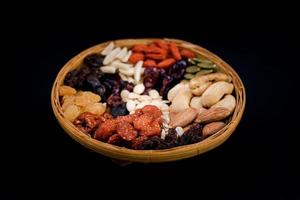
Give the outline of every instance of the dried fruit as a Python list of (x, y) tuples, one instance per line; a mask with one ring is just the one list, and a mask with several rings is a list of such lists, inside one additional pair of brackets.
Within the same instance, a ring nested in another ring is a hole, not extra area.
[(156, 67), (156, 62), (155, 61), (151, 59), (147, 59), (144, 63), (143, 66), (146, 67)]
[(191, 58), (195, 57), (195, 54), (191, 51), (186, 49), (182, 49), (180, 52), (181, 56), (184, 58)]
[(181, 60), (181, 56), (178, 48), (175, 43), (170, 43), (170, 49), (172, 54), (174, 58), (174, 59), (179, 60)]
[(129, 59), (130, 62), (134, 64), (138, 62), (139, 61), (144, 60), (144, 54), (140, 53), (132, 53)]
[(119, 105), (111, 108), (111, 110), (110, 110), (113, 117), (122, 116), (127, 115), (128, 113), (126, 106), (127, 105), (123, 102)]
[(97, 54), (91, 54), (87, 56), (84, 59), (84, 65), (85, 63), (88, 67), (97, 68), (98, 68), (103, 65), (104, 56)]
[(105, 112), (106, 108), (106, 106), (101, 103), (91, 103), (93, 104), (88, 104), (83, 110), (83, 112), (87, 112), (91, 113), (95, 115), (101, 115)]
[(130, 141), (136, 138), (137, 136), (137, 132), (131, 124), (127, 122), (122, 122), (124, 123), (118, 123), (116, 127), (116, 130), (119, 135), (125, 140), (128, 141)]
[(67, 107), (66, 108), (64, 112), (64, 115), (66, 119), (72, 122), (81, 114), (81, 110), (80, 107), (77, 106), (73, 104), (72, 104)]
[(60, 86), (59, 89), (59, 96), (71, 95), (75, 95), (76, 94), (76, 90), (73, 88), (68, 86), (62, 85), (64, 86)]
[(172, 58), (167, 58), (169, 59), (166, 59), (162, 61), (157, 64), (157, 67), (161, 68), (165, 68), (170, 66), (174, 64), (176, 61), (176, 60)]

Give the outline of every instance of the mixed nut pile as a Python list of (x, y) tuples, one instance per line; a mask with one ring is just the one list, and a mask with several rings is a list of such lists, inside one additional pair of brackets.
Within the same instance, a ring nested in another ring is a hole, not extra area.
[(217, 132), (226, 126), (227, 119), (234, 111), (236, 104), (235, 98), (232, 94), (234, 87), (231, 81), (231, 77), (226, 74), (214, 63), (200, 55), (198, 55), (191, 50), (178, 47), (175, 43), (164, 40), (156, 40), (149, 44), (138, 44), (133, 46), (119, 47), (113, 42), (109, 43), (103, 51), (98, 53), (87, 55), (80, 66), (66, 75), (64, 83), (59, 89), (60, 102), (65, 118), (71, 121), (78, 129), (96, 139), (111, 144), (128, 148), (145, 150), (150, 149), (165, 149), (198, 142)]

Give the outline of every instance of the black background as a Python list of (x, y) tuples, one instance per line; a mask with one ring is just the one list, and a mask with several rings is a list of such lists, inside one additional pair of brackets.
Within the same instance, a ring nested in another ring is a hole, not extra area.
[[(165, 18), (160, 23), (142, 24), (136, 23), (129, 26), (122, 24), (113, 28), (107, 23), (101, 23), (95, 28), (92, 23), (73, 26), (75, 20), (61, 22), (65, 25), (60, 27), (47, 21), (47, 26), (40, 26), (39, 22), (34, 23), (35, 29), (23, 30), (17, 39), (18, 45), (15, 52), (19, 57), (13, 61), (22, 60), (17, 69), (24, 88), (17, 91), (25, 105), (24, 116), (19, 124), (14, 127), (17, 147), (10, 147), (5, 156), (6, 160), (4, 174), (7, 195), (15, 196), (17, 187), (20, 195), (35, 195), (39, 192), (44, 194), (57, 196), (60, 192), (70, 195), (94, 195), (100, 197), (105, 194), (114, 197), (121, 195), (132, 198), (180, 196), (187, 197), (192, 195), (227, 198), (252, 199), (265, 198), (292, 199), (299, 199), (299, 175), (296, 134), (297, 122), (294, 116), (298, 108), (297, 88), (299, 65), (298, 61), (299, 43), (297, 32), (288, 24), (278, 20), (235, 21), (218, 19), (207, 24), (196, 20), (186, 24), (182, 27), (173, 22), (169, 26), (164, 26), (169, 19)], [(246, 89), (246, 108), (242, 119), (236, 130), (226, 142), (217, 148), (206, 153), (186, 160), (159, 164), (141, 164), (135, 163), (121, 167), (110, 160), (83, 147), (70, 138), (61, 128), (54, 117), (50, 103), (50, 93), (53, 81), (61, 67), (70, 59), (83, 50), (104, 41), (122, 38), (142, 38), (145, 37), (166, 37), (186, 40), (206, 48), (219, 56), (231, 65), (241, 77)], [(196, 23), (200, 23), (200, 28), (194, 28)], [(143, 195), (135, 195), (141, 191)]]

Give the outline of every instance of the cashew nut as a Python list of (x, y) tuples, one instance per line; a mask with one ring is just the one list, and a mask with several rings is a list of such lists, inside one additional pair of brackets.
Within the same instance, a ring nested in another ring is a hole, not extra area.
[(229, 79), (227, 75), (223, 73), (211, 73), (213, 74), (209, 74), (201, 76), (197, 76), (191, 79), (189, 85), (190, 88), (193, 94), (199, 96), (211, 85), (213, 81), (228, 81)]
[(219, 107), (224, 107), (230, 110), (231, 114), (232, 113), (236, 105), (236, 101), (234, 96), (230, 95), (226, 95), (224, 98), (214, 105), (213, 104), (212, 108)]
[(224, 81), (220, 81), (213, 84), (205, 90), (205, 91), (202, 96), (202, 105), (205, 107), (209, 107), (215, 104), (226, 94), (231, 94), (234, 88), (233, 84)]

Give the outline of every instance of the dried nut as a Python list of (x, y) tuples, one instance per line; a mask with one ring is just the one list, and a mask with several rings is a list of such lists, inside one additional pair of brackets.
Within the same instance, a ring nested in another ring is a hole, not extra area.
[(177, 137), (181, 137), (183, 135), (184, 131), (182, 127), (176, 127), (175, 130), (177, 134)]
[(128, 62), (129, 59), (132, 53), (131, 49), (130, 51), (128, 51), (127, 55), (120, 61), (124, 62)]
[(100, 69), (103, 73), (107, 73), (114, 74), (116, 72), (116, 68), (113, 66), (102, 66), (104, 67), (100, 67)]
[(200, 123), (205, 123), (217, 121), (221, 120), (225, 118), (230, 115), (230, 111), (226, 108), (219, 107), (217, 108), (211, 108), (203, 112), (199, 113), (195, 121), (195, 122)]
[(103, 51), (100, 53), (103, 55), (108, 55), (114, 48), (114, 43), (112, 42), (110, 42), (109, 45), (107, 45)]
[(128, 77), (127, 80), (128, 82), (133, 83), (134, 83), (134, 79), (132, 77)]
[(224, 81), (228, 80), (228, 76), (226, 74), (222, 73), (211, 73), (213, 74), (209, 74), (201, 76), (197, 76), (191, 79), (189, 83), (189, 86), (192, 91), (193, 94), (198, 96), (202, 95), (202, 94), (212, 83), (212, 81)]
[(123, 99), (127, 99), (129, 94), (131, 93), (127, 90), (122, 90), (120, 94), (121, 98)]
[(134, 111), (136, 106), (135, 102), (132, 100), (128, 100), (127, 104), (126, 102), (126, 107), (129, 112)]
[(116, 68), (124, 70), (128, 70), (128, 69), (133, 67), (133, 65), (132, 64), (128, 64), (122, 63), (119, 61), (116, 61), (112, 62), (111, 66), (112, 66)]
[(80, 107), (73, 104), (71, 105), (70, 105), (65, 109), (64, 114), (65, 118), (72, 122), (81, 114), (81, 111)]
[(185, 79), (191, 79), (195, 77), (195, 75), (194, 74), (186, 73), (184, 76)]
[(119, 69), (119, 72), (125, 75), (129, 76), (133, 76), (134, 74), (134, 68), (132, 67), (125, 70), (123, 69)]
[(229, 109), (231, 113), (232, 113), (236, 105), (236, 101), (234, 96), (230, 95), (226, 95), (224, 98), (210, 108), (223, 107)]
[(196, 66), (190, 66), (186, 68), (186, 72), (188, 73), (192, 73), (192, 74), (200, 71), (202, 69), (200, 67)]
[(188, 108), (178, 113), (174, 115), (175, 114), (170, 115), (170, 126), (174, 128), (175, 127), (179, 126), (183, 127), (187, 125), (193, 121), (197, 116), (198, 112), (196, 109), (192, 108)]
[(120, 47), (118, 47), (113, 50), (104, 58), (103, 63), (104, 65), (108, 65), (110, 63), (114, 60), (121, 50)]
[(96, 115), (100, 115), (104, 113), (106, 109), (106, 106), (101, 103), (93, 103), (91, 104), (90, 104), (85, 107), (83, 112), (89, 112)]
[(135, 99), (139, 98), (140, 95), (139, 95), (135, 93), (131, 92), (130, 94), (129, 92), (128, 99)]
[(172, 103), (170, 106), (170, 110), (177, 112), (179, 112), (183, 111), (189, 107), (190, 100), (192, 96), (192, 94), (189, 88), (188, 87), (184, 87), (183, 89), (179, 91), (175, 97), (173, 98)]
[(136, 84), (138, 84), (140, 82), (142, 71), (143, 61), (138, 61), (135, 66), (134, 69), (134, 79)]
[(59, 89), (59, 96), (70, 95), (74, 95), (76, 94), (76, 90), (73, 88), (72, 87), (63, 85), (64, 86), (60, 86)]
[(119, 77), (120, 76), (122, 80), (127, 81), (128, 81), (128, 80), (127, 76), (121, 73), (119, 73)]
[(150, 97), (154, 99), (159, 98), (160, 98), (160, 96), (157, 90), (152, 89), (152, 91), (151, 89), (148, 93)]
[(226, 94), (231, 94), (234, 88), (233, 84), (224, 81), (220, 81), (213, 84), (206, 89), (202, 96), (202, 105), (205, 107), (209, 107), (215, 104)]
[(198, 72), (197, 71), (196, 76), (200, 76), (212, 73), (214, 71), (211, 69), (200, 69), (202, 70)]
[(202, 104), (201, 101), (202, 97), (200, 97), (194, 96), (191, 100), (190, 105), (191, 107), (197, 109), (198, 111), (198, 109), (202, 108)]
[(122, 60), (127, 54), (127, 47), (123, 47), (121, 51), (116, 55), (116, 58)]
[(173, 87), (174, 88), (170, 89), (167, 95), (168, 100), (172, 101), (174, 97), (178, 94), (178, 92), (182, 90), (186, 90), (189, 86), (188, 81), (183, 81), (181, 82)]
[(133, 92), (136, 94), (142, 94), (145, 90), (145, 86), (141, 83), (142, 84), (138, 84), (133, 88)]
[(146, 95), (139, 95), (141, 96), (137, 99), (141, 102), (146, 101), (151, 101), (152, 99), (150, 96)]
[(207, 137), (216, 133), (220, 130), (226, 126), (227, 125), (223, 122), (219, 121), (217, 122), (213, 122), (205, 125), (203, 128), (202, 132), (203, 136)]

